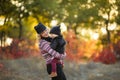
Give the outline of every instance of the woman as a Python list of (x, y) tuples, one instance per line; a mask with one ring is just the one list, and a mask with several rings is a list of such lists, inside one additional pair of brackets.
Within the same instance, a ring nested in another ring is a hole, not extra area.
[(48, 33), (49, 35), (48, 31), (45, 26), (41, 23), (38, 24), (38, 25), (34, 27), (34, 28), (39, 35), (41, 39), (39, 45), (42, 56), (44, 57), (46, 61), (47, 69), (48, 74), (51, 74), (52, 69), (51, 65), (51, 61), (55, 58), (59, 58), (60, 59), (56, 65), (57, 69), (57, 76), (56, 77), (52, 77), (51, 80), (66, 80), (66, 78), (62, 68), (62, 65), (61, 60), (65, 58), (66, 54), (67, 53), (61, 54), (59, 53), (54, 50), (50, 47), (50, 44), (51, 38), (49, 38)]

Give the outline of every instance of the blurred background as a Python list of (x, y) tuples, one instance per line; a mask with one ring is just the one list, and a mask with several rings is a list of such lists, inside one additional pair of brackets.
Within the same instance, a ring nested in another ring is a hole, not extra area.
[[(67, 56), (65, 60), (66, 65), (65, 69), (67, 76), (69, 80), (94, 80), (91, 76), (90, 74), (90, 78), (86, 78), (85, 76), (81, 76), (82, 78), (80, 79), (80, 75), (82, 75), (80, 72), (81, 71), (79, 67), (81, 63), (90, 67), (95, 68), (96, 68), (97, 63), (99, 66), (103, 65), (104, 66), (108, 65), (115, 66), (118, 62), (119, 64), (120, 56), (120, 0), (0, 0), (0, 68), (1, 72), (0, 73), (3, 77), (0, 78), (2, 80), (13, 80), (13, 78), (9, 78), (13, 75), (10, 75), (11, 73), (15, 75), (19, 75), (19, 77), (14, 77), (15, 79), (14, 80), (19, 80), (18, 78), (20, 78), (20, 80), (35, 80), (35, 79), (42, 80), (48, 80), (48, 77), (47, 79), (40, 76), (41, 71), (44, 73), (46, 67), (41, 65), (45, 63), (42, 57), (41, 58), (40, 51), (38, 45), (38, 36), (34, 30), (34, 26), (41, 22), (50, 29), (54, 26), (60, 24), (61, 26), (62, 33), (67, 43), (66, 48)], [(33, 74), (30, 75), (28, 71), (36, 69), (34, 72), (39, 72), (35, 74), (38, 75), (39, 79), (35, 77), (29, 77)], [(29, 70), (25, 72), (28, 72), (27, 78), (22, 78), (22, 73), (20, 73), (26, 71), (24, 70)], [(76, 75), (73, 75), (72, 71), (68, 71), (72, 69), (77, 72), (78, 72)], [(98, 77), (105, 76), (102, 74), (97, 74)], [(18, 70), (19, 66), (21, 66), (22, 71)], [(45, 78), (45, 74), (47, 77), (47, 73), (42, 74)], [(106, 77), (108, 80), (112, 80), (112, 78), (108, 78)], [(113, 78), (113, 79), (117, 80), (118, 76), (117, 77)], [(93, 63), (88, 64), (86, 63), (91, 62)], [(120, 69), (115, 71), (115, 72), (120, 70)], [(69, 77), (72, 75), (74, 77)], [(84, 67), (81, 69), (84, 70)], [(31, 62), (33, 66), (31, 66)], [(113, 67), (109, 69), (113, 69)], [(38, 68), (35, 67), (38, 66)], [(6, 76), (3, 75), (6, 74)], [(76, 69), (75, 67), (76, 64)], [(118, 64), (117, 67), (119, 66)], [(118, 73), (115, 74), (117, 75)]]

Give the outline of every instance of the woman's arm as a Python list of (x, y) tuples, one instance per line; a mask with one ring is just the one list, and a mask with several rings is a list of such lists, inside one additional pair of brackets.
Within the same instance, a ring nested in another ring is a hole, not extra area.
[(61, 54), (57, 52), (51, 48), (49, 43), (46, 41), (42, 42), (40, 44), (40, 49), (44, 50), (53, 56), (57, 58), (62, 59), (66, 57), (66, 54)]

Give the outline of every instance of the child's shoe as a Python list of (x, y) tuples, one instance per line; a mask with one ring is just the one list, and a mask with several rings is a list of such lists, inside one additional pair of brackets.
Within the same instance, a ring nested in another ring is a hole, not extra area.
[(52, 72), (50, 75), (50, 77), (56, 77), (57, 75), (57, 73), (56, 72)]

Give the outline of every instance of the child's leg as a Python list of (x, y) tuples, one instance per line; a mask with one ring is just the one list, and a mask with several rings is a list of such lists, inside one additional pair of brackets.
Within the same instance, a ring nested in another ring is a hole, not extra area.
[(56, 60), (53, 59), (51, 63), (51, 69), (52, 67), (51, 71), (52, 69), (50, 76), (52, 77), (56, 77), (57, 76), (56, 67)]
[(54, 61), (51, 63), (52, 67), (52, 72), (56, 72), (56, 63)]

